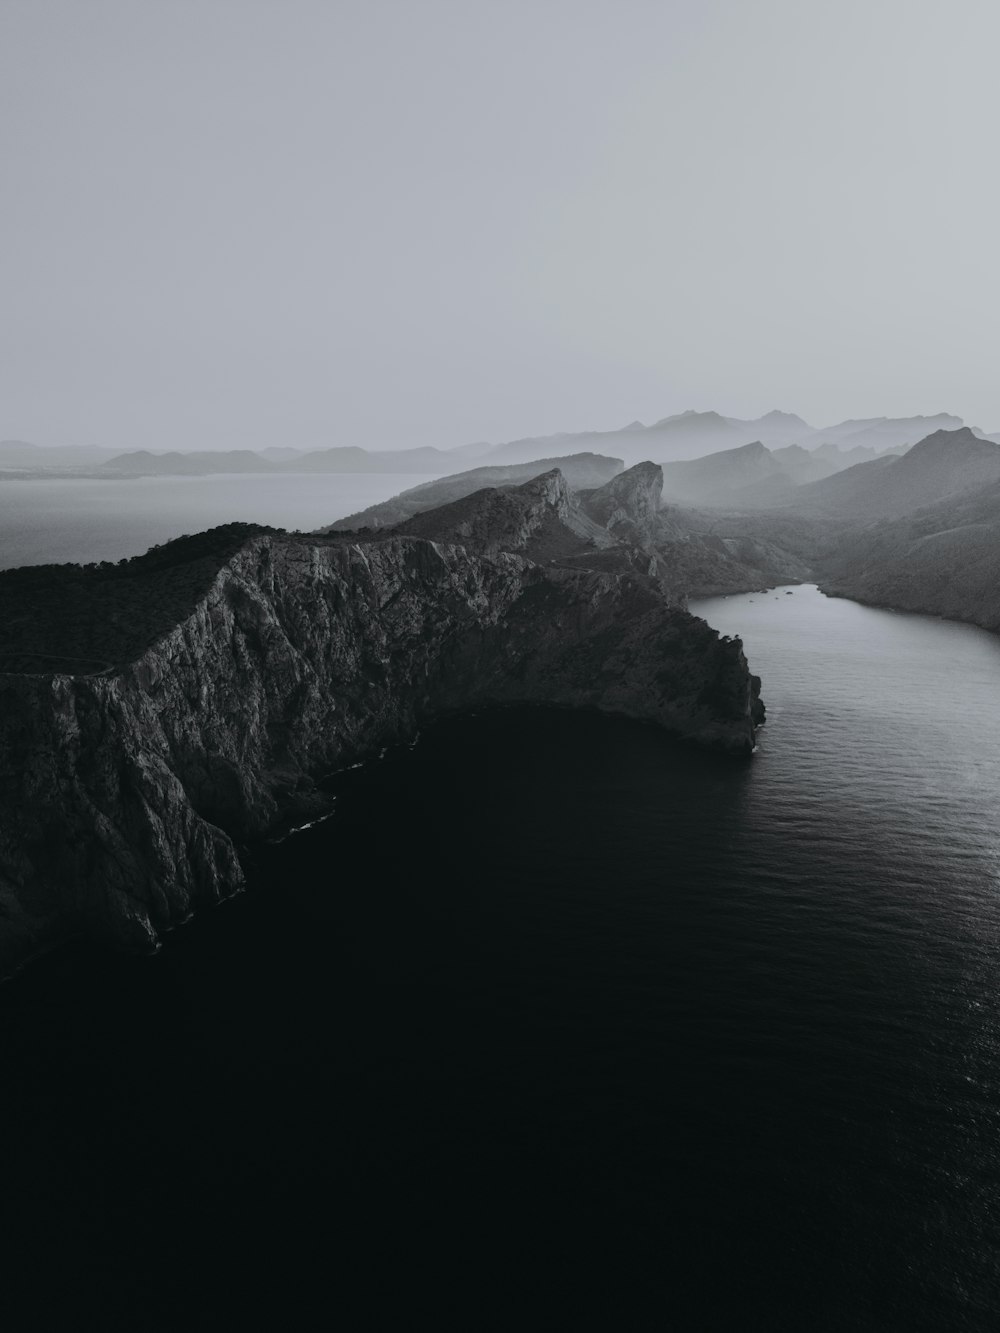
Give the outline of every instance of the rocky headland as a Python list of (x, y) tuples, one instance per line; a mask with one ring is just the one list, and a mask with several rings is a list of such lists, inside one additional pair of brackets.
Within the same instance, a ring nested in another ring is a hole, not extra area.
[(557, 470), (514, 488), (485, 490), (385, 531), (306, 536), (235, 526), (169, 544), (116, 566), (43, 566), (0, 575), (0, 613), (7, 630), (0, 673), (0, 971), (8, 972), (35, 952), (79, 934), (145, 948), (203, 904), (219, 902), (243, 884), (240, 848), (316, 808), (317, 778), (413, 737), (439, 716), (482, 706), (540, 704), (605, 710), (652, 723), (673, 734), (738, 754), (749, 753), (764, 712), (739, 641), (721, 637), (666, 594), (653, 543), (658, 470), (646, 466), (578, 499)]

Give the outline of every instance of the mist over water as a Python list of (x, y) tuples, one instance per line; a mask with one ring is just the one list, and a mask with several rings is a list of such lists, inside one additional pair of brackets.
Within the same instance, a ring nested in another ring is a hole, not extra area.
[(598, 1315), (608, 1326), (809, 1330), (983, 1330), (995, 1328), (1000, 1067), (1000, 640), (970, 627), (869, 609), (801, 587), (697, 604), (719, 630), (742, 635), (770, 712), (757, 755), (741, 762), (675, 744), (653, 729), (610, 718), (537, 710), (485, 714), (432, 728), (416, 746), (334, 780), (332, 819), (252, 854), (253, 890), (173, 935), (155, 961), (63, 954), (0, 991), (1, 1105), (20, 1153), (8, 1169), (8, 1196), (19, 1203), (19, 1226), (6, 1251), (18, 1271), (33, 1272), (52, 1245), (77, 1258), (55, 1281), (94, 1286), (113, 1261), (106, 1308), (170, 1328), (203, 1292), (231, 1314), (274, 1296), (292, 1322), (316, 1299), (365, 1329), (420, 1318), (463, 1328)]
[(0, 569), (39, 563), (111, 561), (144, 553), (151, 545), (236, 520), (306, 531), (323, 526), (431, 479), (430, 474), (306, 474), (220, 474), (184, 477), (147, 477), (108, 481), (87, 478), (0, 481)]

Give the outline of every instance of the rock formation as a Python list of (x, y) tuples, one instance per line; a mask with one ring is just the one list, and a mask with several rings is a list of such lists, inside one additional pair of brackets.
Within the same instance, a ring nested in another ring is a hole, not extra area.
[[(315, 778), (415, 736), (419, 728), (445, 713), (490, 705), (543, 704), (604, 710), (654, 723), (673, 733), (736, 753), (750, 752), (763, 711), (741, 647), (664, 598), (660, 584), (624, 560), (621, 571), (587, 567), (580, 554), (590, 548), (596, 563), (616, 552), (615, 537), (579, 511), (557, 472), (511, 492), (489, 491), (412, 521), (421, 531), (305, 537), (252, 530), (224, 553), (185, 613), (121, 663), (90, 673), (25, 671), (0, 674), (0, 741), (4, 787), (0, 797), (0, 970), (8, 971), (35, 951), (79, 933), (146, 948), (198, 907), (232, 894), (244, 881), (237, 846), (267, 833), (316, 798)], [(0, 577), (0, 608), (15, 627), (18, 592), (37, 571), (16, 570)], [(79, 577), (135, 583), (156, 551), (127, 565)], [(618, 503), (616, 523), (648, 521), (648, 488), (635, 478), (636, 511)], [(167, 577), (162, 547), (149, 586)], [(589, 507), (623, 500), (620, 488)], [(47, 656), (32, 642), (35, 663)]]
[(465, 497), (485, 488), (516, 485), (557, 468), (572, 489), (601, 487), (623, 469), (621, 459), (586, 452), (561, 458), (539, 458), (529, 462), (503, 466), (482, 466), (427, 482), (411, 488), (390, 499), (338, 520), (328, 526), (324, 531), (358, 530), (365, 527), (376, 529), (392, 527), (418, 514)]
[(589, 518), (620, 541), (641, 546), (649, 546), (655, 542), (663, 487), (663, 472), (660, 466), (649, 462), (642, 462), (615, 477), (598, 489), (584, 492), (580, 496), (580, 507)]

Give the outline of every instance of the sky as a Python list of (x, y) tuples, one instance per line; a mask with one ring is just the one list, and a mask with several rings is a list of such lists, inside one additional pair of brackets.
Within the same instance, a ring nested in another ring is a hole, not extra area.
[(987, 431), (1000, 430), (1000, 172), (1000, 104), (995, 69), (1000, 20), (994, 0), (329, 0), (0, 0), (0, 439), (158, 449), (452, 445), (653, 420), (688, 408), (751, 417), (778, 407), (822, 425), (847, 417), (953, 412)]

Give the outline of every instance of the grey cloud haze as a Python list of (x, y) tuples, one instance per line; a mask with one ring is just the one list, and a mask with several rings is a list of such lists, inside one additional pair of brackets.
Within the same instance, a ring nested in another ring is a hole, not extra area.
[(778, 406), (819, 424), (847, 416), (955, 412), (987, 430), (1000, 430), (996, 157), (1000, 116), (994, 70), (1000, 11), (992, 0), (618, 2), (355, 3), (261, 0), (6, 0), (0, 8), (0, 132), (3, 164), (0, 437), (130, 448), (195, 448), (449, 445), (654, 419), (691, 407), (750, 417)]

